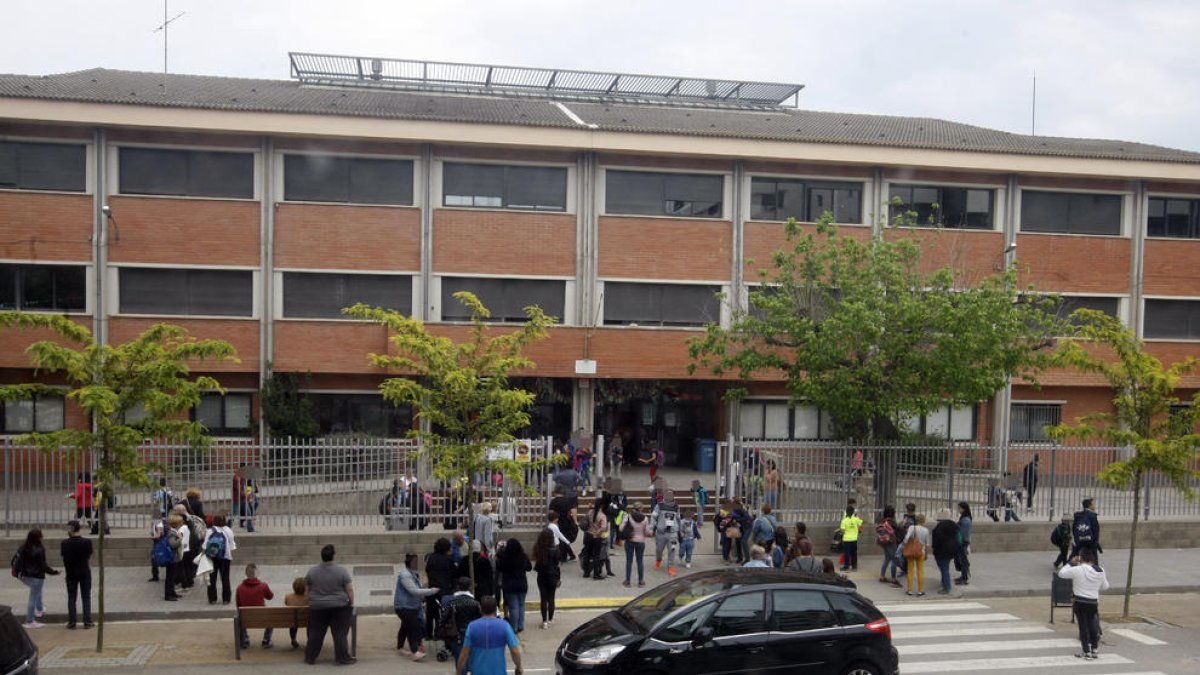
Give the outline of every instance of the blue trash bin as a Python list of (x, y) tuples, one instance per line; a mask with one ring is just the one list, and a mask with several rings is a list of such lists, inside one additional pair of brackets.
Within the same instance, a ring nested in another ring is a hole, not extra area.
[(694, 467), (696, 471), (710, 473), (715, 471), (717, 441), (714, 439), (706, 439), (702, 438), (695, 441), (694, 463)]

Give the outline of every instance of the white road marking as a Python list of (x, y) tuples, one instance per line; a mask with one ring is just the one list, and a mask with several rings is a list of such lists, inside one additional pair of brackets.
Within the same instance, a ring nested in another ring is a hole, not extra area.
[(1115, 655), (1102, 654), (1095, 660), (1076, 658), (1072, 655), (1039, 657), (1027, 657), (996, 659), (995, 658), (901, 663), (900, 670), (906, 675), (918, 675), (924, 673), (965, 673), (994, 670), (1029, 669), (1057, 668), (1077, 666), (1087, 666), (1115, 664), (1131, 664), (1131, 660)]
[(1080, 646), (1077, 639), (1055, 639), (1015, 641), (992, 641), (937, 643), (906, 645), (896, 646), (897, 650), (901, 656), (953, 653), (958, 654), (1009, 651), (1033, 651), (1043, 649), (1069, 649)]
[(1112, 633), (1146, 645), (1165, 645), (1167, 642), (1153, 637), (1147, 636), (1130, 629), (1120, 628), (1115, 628), (1108, 631)]
[(893, 640), (922, 639), (953, 637), (1015, 635), (1020, 634), (1053, 633), (1053, 629), (1047, 627), (1032, 625), (1016, 625), (1010, 624), (985, 625), (960, 628), (951, 628), (907, 629), (894, 627), (892, 631)]
[(1019, 621), (1019, 617), (1005, 613), (990, 613), (955, 616), (951, 617), (922, 615), (912, 616), (902, 616), (888, 617), (888, 621), (892, 625), (943, 624), (978, 623), (1000, 621)]
[(921, 602), (880, 604), (875, 606), (886, 615), (892, 612), (922, 612), (945, 611), (974, 610), (990, 610), (989, 606), (976, 602), (963, 601), (965, 602)]

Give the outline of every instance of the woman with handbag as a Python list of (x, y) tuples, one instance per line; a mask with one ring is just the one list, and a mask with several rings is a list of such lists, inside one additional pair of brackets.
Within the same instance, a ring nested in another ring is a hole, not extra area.
[(907, 588), (906, 595), (913, 596), (913, 586), (914, 576), (917, 580), (917, 596), (925, 596), (924, 562), (931, 545), (931, 533), (925, 526), (925, 514), (916, 514), (916, 524), (908, 528), (901, 546), (902, 551), (907, 563)]

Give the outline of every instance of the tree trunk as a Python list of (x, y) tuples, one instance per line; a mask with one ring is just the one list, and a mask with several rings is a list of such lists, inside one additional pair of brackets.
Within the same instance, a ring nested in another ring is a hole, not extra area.
[(1141, 493), (1142, 473), (1139, 469), (1134, 476), (1134, 510), (1130, 536), (1130, 543), (1127, 575), (1124, 594), (1123, 611), (1123, 617), (1128, 618), (1130, 613), (1130, 605), (1134, 571), (1134, 565), (1137, 542), (1137, 529), (1141, 507)]
[(103, 641), (105, 621), (105, 564), (104, 560), (105, 546), (105, 533), (107, 518), (106, 508), (105, 504), (107, 497), (103, 489), (100, 493), (100, 499), (97, 510), (99, 520), (98, 537), (98, 580), (97, 589), (98, 611), (96, 651), (100, 653), (103, 649)]

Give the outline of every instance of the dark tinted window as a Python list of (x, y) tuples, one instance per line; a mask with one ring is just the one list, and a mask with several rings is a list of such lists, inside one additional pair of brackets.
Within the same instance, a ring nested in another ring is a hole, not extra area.
[(851, 594), (835, 593), (826, 593), (826, 597), (832, 606), (840, 624), (845, 626), (862, 625), (882, 617), (881, 613), (866, 601)]
[(783, 221), (792, 218), (804, 222), (815, 222), (826, 212), (831, 212), (836, 223), (861, 223), (861, 183), (819, 182), (757, 177), (752, 179), (751, 190), (751, 219)]
[(84, 145), (16, 142), (0, 142), (0, 188), (83, 192), (86, 188), (86, 150)]
[(202, 395), (200, 403), (192, 412), (192, 419), (203, 424), (211, 435), (249, 435), (251, 431), (251, 395), (247, 393), (230, 393), (224, 395), (212, 393)]
[(702, 285), (606, 282), (604, 293), (604, 323), (610, 325), (667, 326), (699, 326), (718, 321), (720, 317), (719, 287)]
[(1063, 296), (1059, 311), (1063, 317), (1069, 316), (1078, 309), (1090, 309), (1100, 311), (1115, 318), (1117, 317), (1119, 308), (1119, 298), (1113, 297), (1079, 296)]
[(1050, 192), (1024, 190), (1021, 194), (1021, 230), (1027, 232), (1086, 234), (1115, 236), (1120, 234), (1122, 197), (1118, 195), (1108, 195)]
[(242, 152), (194, 151), (120, 147), (120, 193), (127, 194), (162, 195), (225, 198), (254, 198), (254, 154)]
[(52, 432), (62, 430), (65, 423), (65, 397), (52, 395), (39, 395), (32, 398), (5, 402), (0, 410), (0, 433)]
[(443, 185), (444, 205), (456, 207), (495, 208), (546, 211), (565, 211), (567, 196), (567, 169), (563, 167), (549, 167), (446, 163), (443, 166)]
[(85, 268), (81, 266), (55, 265), (0, 265), (0, 310), (83, 312), (86, 307), (86, 291)]
[(386, 401), (380, 394), (325, 394), (315, 393), (308, 396), (313, 403), (313, 414), (317, 421), (320, 435), (343, 434), (359, 434), (392, 438), (405, 436), (412, 425), (412, 411), (408, 406), (397, 407)]
[(1200, 238), (1200, 200), (1187, 199), (1150, 198), (1147, 231), (1148, 236), (1196, 239)]
[(1010, 410), (1010, 440), (1020, 442), (1044, 442), (1049, 440), (1043, 429), (1046, 426), (1061, 424), (1062, 406), (1059, 404), (1013, 403)]
[(655, 639), (664, 642), (684, 642), (690, 640), (693, 632), (699, 627), (703, 625), (706, 618), (717, 603), (707, 603), (692, 608), (673, 620), (670, 624), (654, 635)]
[(121, 313), (144, 314), (236, 316), (251, 316), (253, 308), (253, 274), (249, 271), (141, 268), (122, 268), (119, 273), (119, 300)]
[(838, 624), (823, 592), (815, 590), (786, 590), (773, 593), (773, 630), (784, 632), (797, 632), (832, 627)]
[(705, 624), (714, 628), (714, 637), (733, 636), (764, 632), (766, 629), (764, 604), (765, 592), (750, 592), (730, 596), (724, 599)]
[(646, 215), (720, 218), (722, 214), (724, 177), (719, 175), (681, 174), (608, 170), (606, 174), (605, 212), (611, 214)]
[(1145, 304), (1144, 337), (1158, 339), (1200, 339), (1200, 301), (1189, 300), (1146, 299)]
[(468, 291), (474, 294), (491, 313), (490, 321), (503, 322), (523, 322), (528, 318), (523, 309), (528, 306), (538, 306), (549, 316), (559, 318), (563, 316), (565, 300), (565, 282), (560, 280), (512, 279), (496, 278), (443, 277), (441, 283), (442, 320), (447, 321), (461, 321), (470, 320), (470, 310), (452, 295), (460, 291)]
[[(893, 221), (909, 212), (915, 212), (915, 220), (912, 224), (921, 227), (932, 226), (959, 229), (993, 229), (993, 213), (994, 191), (989, 189), (936, 186), (894, 185), (889, 188), (890, 216)], [(900, 204), (893, 203), (898, 199)]]
[(411, 314), (412, 281), (411, 276), (401, 275), (339, 274), (317, 273), (290, 273), (283, 274), (283, 313), (284, 317), (315, 318), (345, 318), (340, 310), (360, 302), (371, 306), (395, 310), (406, 315)]
[(287, 155), (284, 159), (284, 199), (291, 201), (304, 201), (373, 204), (408, 205), (413, 204), (413, 162), (409, 160), (334, 157), (319, 155)]

